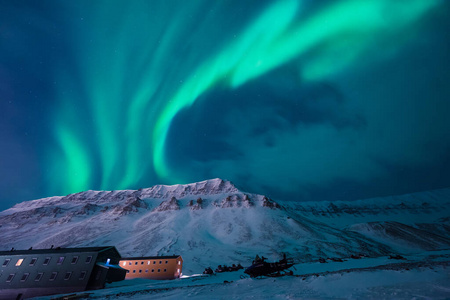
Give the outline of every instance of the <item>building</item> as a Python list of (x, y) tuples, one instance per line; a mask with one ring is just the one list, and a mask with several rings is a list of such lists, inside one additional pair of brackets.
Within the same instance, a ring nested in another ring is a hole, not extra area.
[(105, 247), (65, 248), (26, 250), (0, 251), (0, 299), (22, 299), (32, 297), (56, 294), (78, 292), (88, 290), (103, 288), (106, 282), (120, 281), (125, 278), (126, 271), (118, 266), (121, 257), (115, 246)]
[(160, 256), (138, 257), (122, 258), (120, 261), (120, 267), (127, 269), (126, 279), (141, 278), (151, 279), (156, 280), (162, 280), (179, 278), (182, 274), (182, 269), (183, 261), (181, 256), (173, 255), (175, 256)]

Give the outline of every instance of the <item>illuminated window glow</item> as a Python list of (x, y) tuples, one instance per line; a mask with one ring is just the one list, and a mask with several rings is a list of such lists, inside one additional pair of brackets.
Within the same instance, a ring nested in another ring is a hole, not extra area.
[(20, 266), (22, 263), (24, 259), (19, 259), (16, 264), (15, 266)]

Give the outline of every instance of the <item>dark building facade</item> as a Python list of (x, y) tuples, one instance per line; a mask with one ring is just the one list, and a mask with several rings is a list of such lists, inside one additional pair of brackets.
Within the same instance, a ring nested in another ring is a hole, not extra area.
[(78, 292), (88, 290), (103, 288), (106, 282), (111, 282), (125, 279), (126, 271), (118, 266), (121, 257), (115, 246), (105, 247), (65, 248), (7, 251), (0, 251), (0, 299), (20, 299), (54, 294)]

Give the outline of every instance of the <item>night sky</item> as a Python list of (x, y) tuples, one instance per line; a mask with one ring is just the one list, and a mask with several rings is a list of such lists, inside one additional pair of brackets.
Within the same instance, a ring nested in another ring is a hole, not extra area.
[(274, 199), (302, 201), (321, 200), (349, 200), (422, 191), (450, 186), (450, 0), (321, 0), (251, 1), (233, 0), (213, 1), (159, 0), (145, 1), (79, 0), (75, 1), (47, 0), (34, 1), (0, 0), (0, 210), (22, 201), (89, 190), (135, 189), (160, 184), (188, 183), (218, 177), (232, 181), (244, 191), (265, 194)]

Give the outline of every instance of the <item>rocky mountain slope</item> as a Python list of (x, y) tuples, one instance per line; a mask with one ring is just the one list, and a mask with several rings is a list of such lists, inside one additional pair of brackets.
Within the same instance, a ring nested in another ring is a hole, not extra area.
[[(312, 261), (324, 257), (348, 257), (361, 254), (372, 257), (398, 253), (450, 248), (448, 210), (450, 199), (450, 189), (399, 198), (406, 207), (398, 206), (394, 200), (373, 199), (351, 202), (278, 203), (262, 195), (246, 193), (239, 190), (230, 182), (218, 178), (191, 184), (167, 186), (159, 185), (147, 189), (116, 191), (88, 191), (66, 196), (52, 197), (24, 202), (0, 213), (0, 250), (37, 248), (87, 246), (115, 245), (123, 256), (182, 254), (186, 271), (198, 272), (209, 265), (240, 263), (246, 264), (257, 254), (278, 260), (284, 252), (298, 261)], [(410, 222), (413, 215), (417, 216), (417, 222)]]

